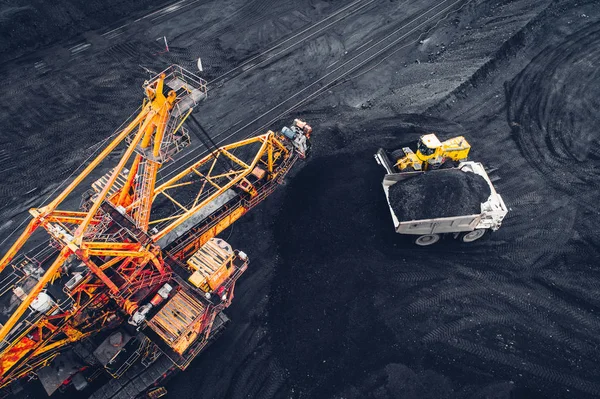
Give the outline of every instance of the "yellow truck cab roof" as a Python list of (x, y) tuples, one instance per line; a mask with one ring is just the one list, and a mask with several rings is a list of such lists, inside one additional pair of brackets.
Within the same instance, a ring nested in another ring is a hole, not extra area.
[(435, 134), (431, 133), (426, 135), (421, 136), (421, 141), (429, 148), (437, 148), (441, 146), (441, 143)]

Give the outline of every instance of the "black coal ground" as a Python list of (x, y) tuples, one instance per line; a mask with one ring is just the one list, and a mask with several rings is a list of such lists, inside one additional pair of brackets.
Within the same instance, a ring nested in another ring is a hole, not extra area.
[(32, 49), (37, 49), (59, 41), (70, 40), (86, 32), (96, 29), (106, 27), (106, 21), (113, 23), (131, 18), (131, 16), (144, 11), (148, 12), (159, 5), (169, 2), (165, 0), (147, 0), (111, 2), (92, 0), (65, 0), (53, 3), (37, 0), (17, 0), (0, 2), (0, 54), (4, 54), (8, 58), (31, 54)]
[[(301, 115), (314, 125), (314, 158), (288, 179), (289, 183), (224, 234), (232, 244), (251, 255), (251, 267), (239, 282), (233, 306), (227, 311), (233, 322), (224, 335), (167, 386), (170, 398), (533, 398), (537, 397), (580, 398), (600, 396), (599, 341), (600, 313), (599, 231), (597, 165), (598, 135), (589, 129), (595, 125), (594, 99), (599, 92), (596, 62), (600, 49), (600, 15), (596, 1), (531, 2), (523, 1), (474, 1), (430, 33), (355, 81), (348, 82), (305, 106)], [(218, 68), (225, 68), (266, 45), (259, 40), (293, 32), (298, 26), (276, 22), (295, 11), (292, 3), (259, 1), (241, 5), (239, 10), (252, 11), (256, 23), (249, 26), (243, 13), (214, 20), (197, 30), (197, 18), (209, 18), (213, 4), (163, 29), (181, 35), (171, 54), (154, 56), (155, 48), (147, 44), (164, 31), (146, 24), (135, 33), (125, 32), (113, 41), (93, 40), (94, 57), (70, 60), (68, 51), (46, 51), (41, 59), (57, 72), (33, 70), (31, 59), (5, 65), (7, 96), (0, 101), (4, 148), (25, 145), (23, 157), (0, 162), (20, 172), (3, 178), (1, 205), (4, 218), (13, 218), (29, 205), (17, 203), (34, 188), (56, 183), (86, 156), (85, 148), (105, 136), (133, 110), (125, 105), (139, 100), (140, 64), (158, 69), (164, 61), (192, 63), (200, 48)], [(427, 249), (416, 248), (395, 234), (380, 183), (384, 172), (371, 158), (377, 147), (395, 148), (431, 130), (443, 137), (465, 134), (473, 145), (472, 158), (497, 171), (491, 175), (511, 210), (502, 228), (488, 239), (467, 247), (448, 241)], [(207, 119), (232, 124), (260, 112), (256, 97), (242, 98), (258, 92), (265, 109), (307, 84), (293, 79), (314, 76), (365, 42), (359, 35), (383, 23), (381, 15), (366, 12), (358, 21), (283, 62), (274, 72), (267, 67), (215, 90), (202, 110)], [(324, 2), (310, 1), (306, 10), (326, 10)], [(213, 79), (221, 69), (206, 69)], [(35, 167), (35, 173), (24, 174), (25, 166)], [(217, 3), (229, 8), (235, 1)], [(177, 33), (176, 25), (190, 30)], [(256, 86), (264, 90), (239, 90)], [(350, 32), (353, 40), (342, 40)]]
[(459, 170), (447, 169), (422, 174), (396, 183), (389, 188), (389, 200), (396, 217), (401, 221), (406, 221), (478, 214), (481, 212), (481, 203), (486, 202), (490, 194), (489, 186), (484, 178), (472, 172), (464, 172)]

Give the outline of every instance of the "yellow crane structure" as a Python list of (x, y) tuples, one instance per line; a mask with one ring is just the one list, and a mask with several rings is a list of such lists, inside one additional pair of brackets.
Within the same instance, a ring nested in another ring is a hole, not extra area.
[[(247, 255), (220, 242), (216, 248), (214, 238), (267, 196), (278, 186), (297, 159), (305, 157), (310, 145), (311, 127), (298, 119), (281, 133), (271, 131), (217, 148), (210, 148), (210, 153), (164, 181), (158, 181), (158, 170), (191, 142), (186, 122), (194, 109), (207, 95), (206, 81), (175, 64), (143, 84), (145, 96), (140, 111), (92, 161), (47, 205), (29, 210), (32, 217), (26, 228), (0, 261), (0, 301), (5, 307), (0, 314), (0, 386), (6, 387), (23, 376), (40, 377), (53, 361), (78, 343), (96, 346), (94, 364), (102, 366), (114, 377), (120, 377), (139, 357), (150, 363), (149, 353), (158, 353), (179, 368), (184, 369), (210, 340), (220, 312), (231, 303), (235, 282), (247, 267)], [(96, 179), (86, 192), (80, 208), (73, 211), (61, 208), (68, 198), (95, 175)], [(106, 171), (110, 156), (122, 152), (115, 166), (100, 177), (97, 171), (101, 165)], [(203, 272), (210, 283), (194, 284), (200, 265), (213, 265)], [(121, 349), (138, 341), (135, 351), (110, 352), (113, 348)], [(49, 394), (55, 385), (53, 381), (44, 385)], [(194, 262), (186, 262), (196, 254)]]

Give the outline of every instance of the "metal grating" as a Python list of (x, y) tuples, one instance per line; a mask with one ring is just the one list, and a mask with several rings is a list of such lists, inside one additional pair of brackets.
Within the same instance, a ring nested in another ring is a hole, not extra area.
[(148, 323), (148, 326), (160, 336), (166, 343), (170, 344), (175, 342), (189, 330), (197, 320), (203, 316), (205, 312), (205, 307), (199, 301), (182, 291), (178, 291), (167, 303)]

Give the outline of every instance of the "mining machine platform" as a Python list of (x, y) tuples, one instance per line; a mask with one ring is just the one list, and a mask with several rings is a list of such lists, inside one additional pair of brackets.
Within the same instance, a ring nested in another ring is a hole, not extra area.
[[(159, 384), (177, 370), (183, 370), (223, 329), (228, 321), (223, 312), (232, 302), (236, 282), (248, 266), (248, 256), (216, 236), (277, 189), (296, 160), (306, 157), (310, 147), (311, 127), (297, 119), (291, 126), (221, 146), (206, 144), (209, 153), (161, 181), (157, 172), (191, 143), (190, 129), (197, 124), (209, 143), (211, 139), (191, 114), (207, 96), (207, 86), (204, 80), (175, 64), (143, 84), (144, 98), (141, 109), (96, 157), (46, 205), (30, 210), (31, 221), (0, 261), (0, 384), (5, 394), (17, 393), (25, 380), (38, 379), (48, 394), (73, 389), (96, 399), (129, 398), (162, 391)], [(83, 200), (77, 210), (69, 210), (74, 194), (83, 192)]]

